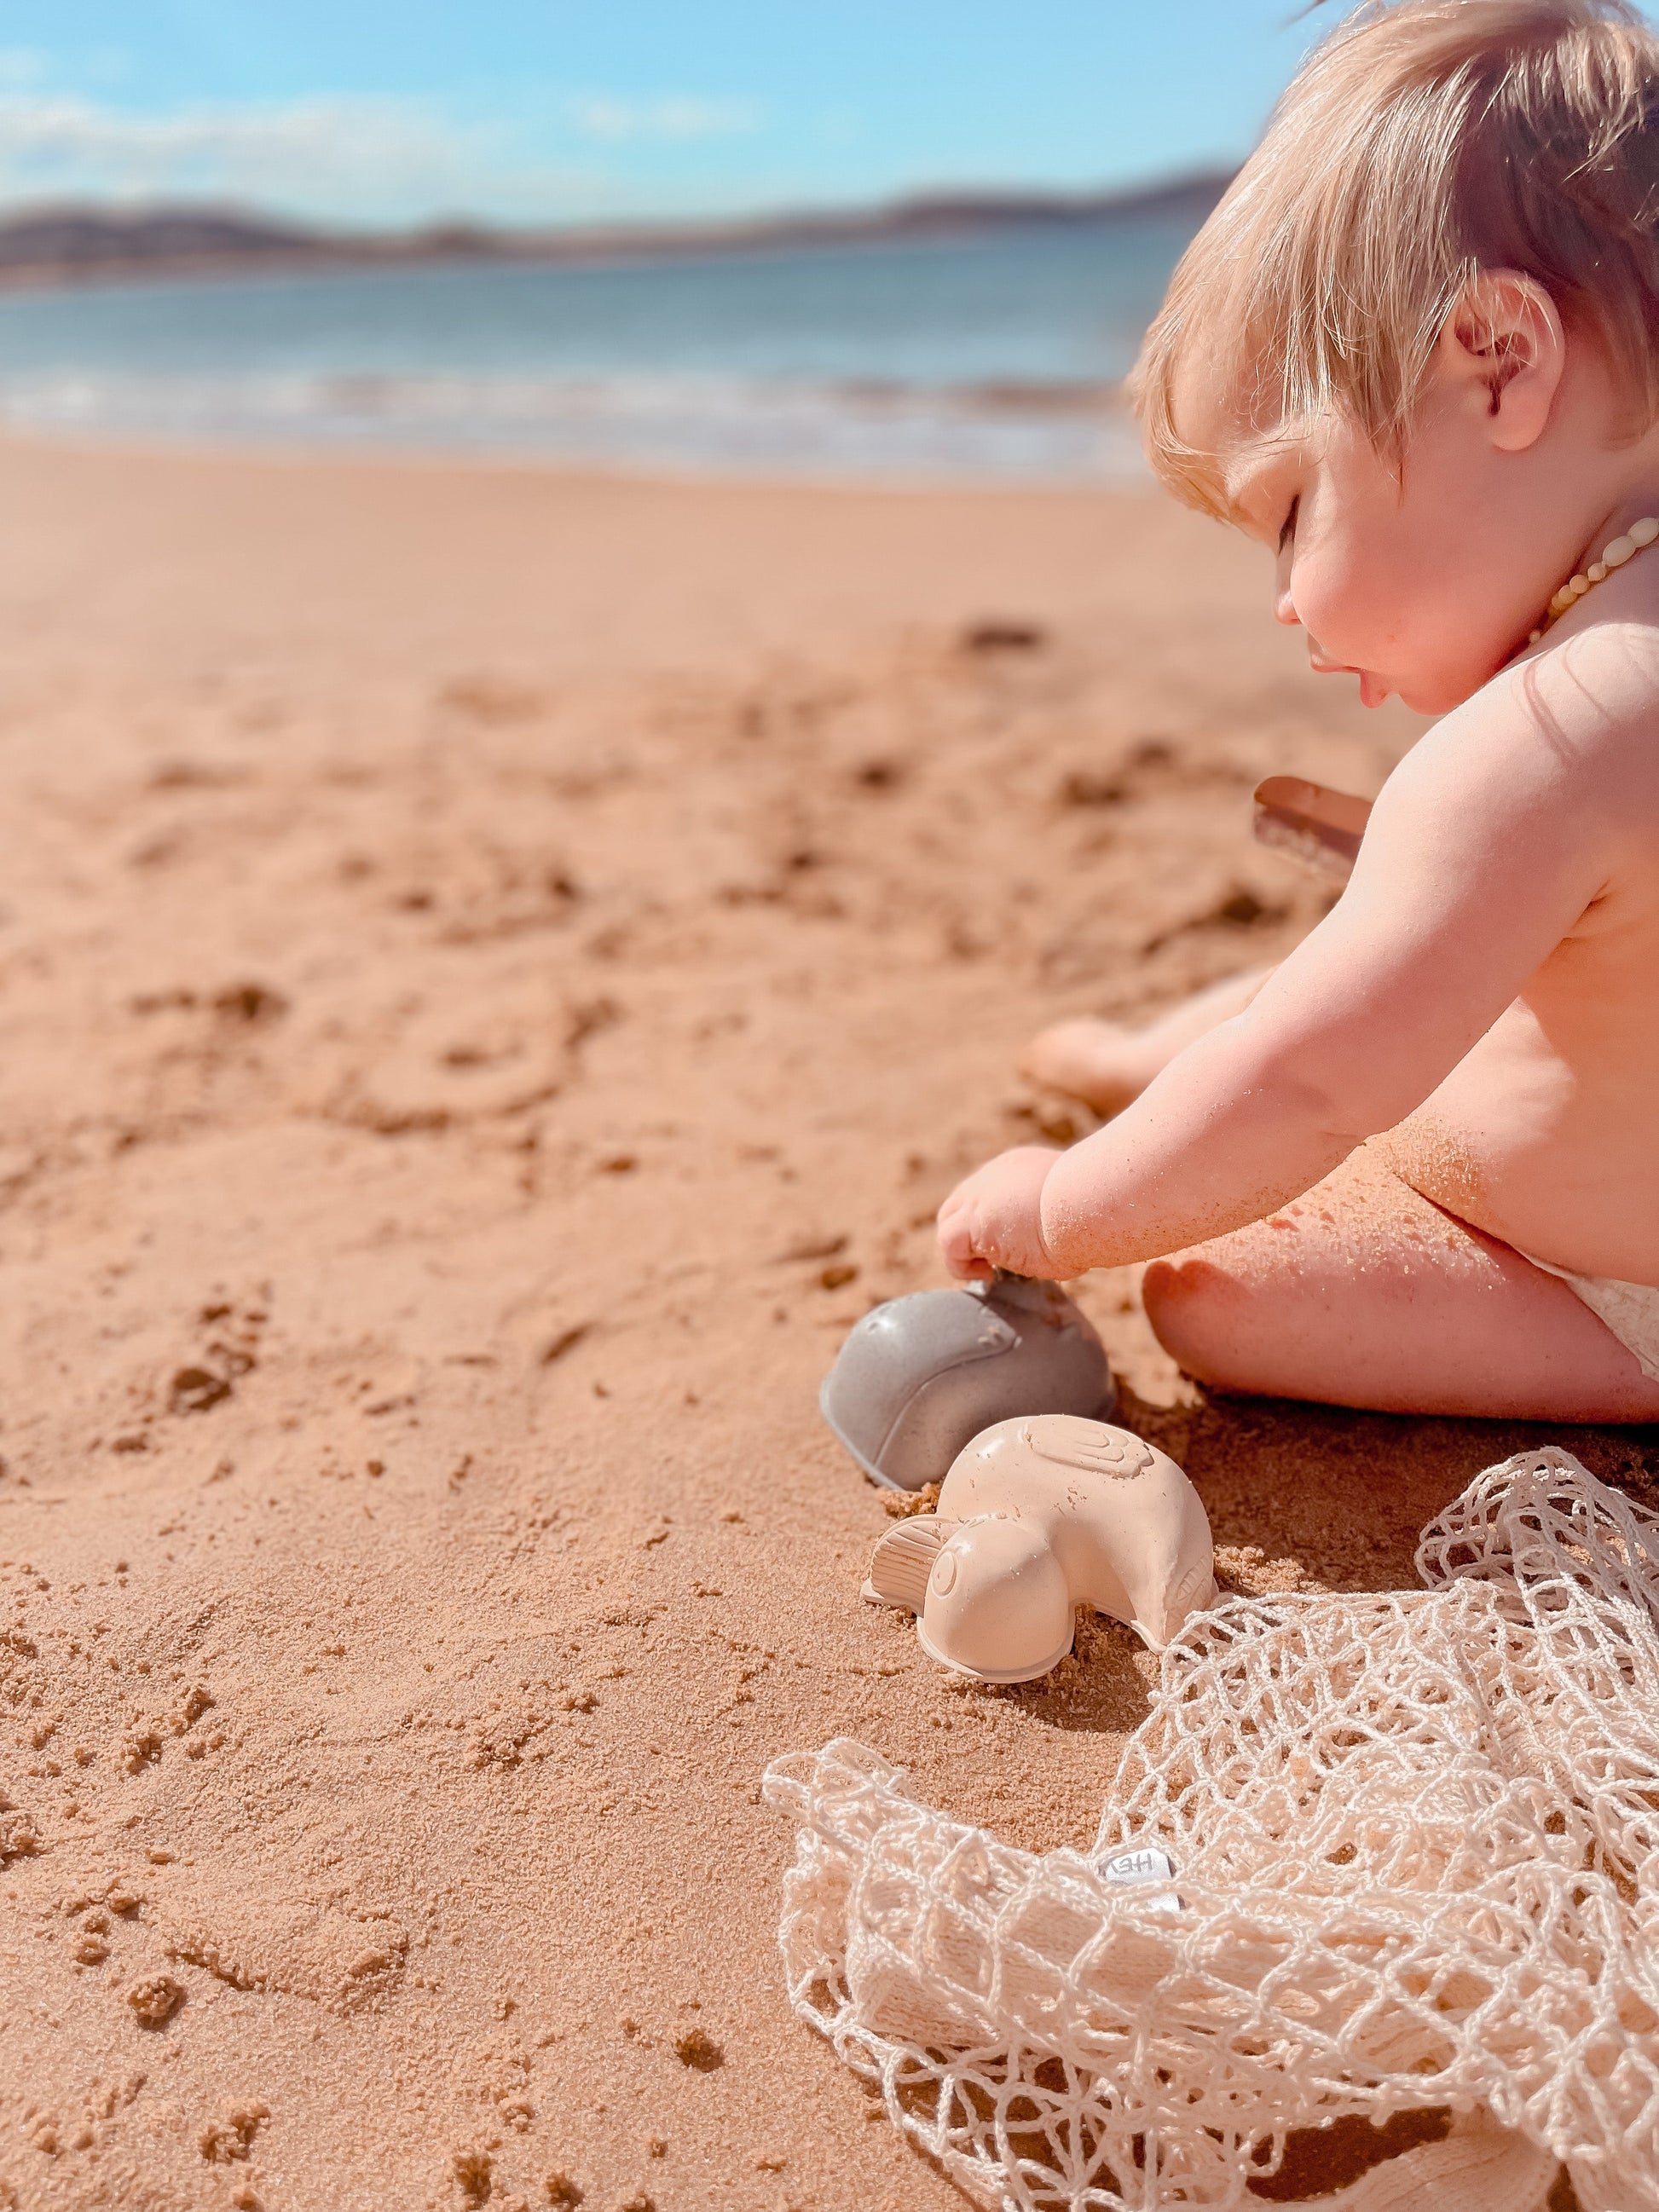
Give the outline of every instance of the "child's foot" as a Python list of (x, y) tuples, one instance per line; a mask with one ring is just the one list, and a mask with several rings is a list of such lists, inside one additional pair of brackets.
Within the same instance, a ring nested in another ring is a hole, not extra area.
[(1131, 1103), (1159, 1070), (1162, 1060), (1149, 1048), (1146, 1034), (1098, 1018), (1077, 1018), (1053, 1024), (1033, 1038), (1021, 1056), (1021, 1070), (1030, 1080), (1081, 1100), (1107, 1119)]
[(1133, 1030), (1098, 1018), (1079, 1018), (1055, 1024), (1034, 1038), (1021, 1058), (1021, 1069), (1030, 1079), (1082, 1100), (1107, 1119), (1125, 1109), (1181, 1051), (1218, 1024), (1244, 1011), (1273, 971), (1266, 968), (1222, 980), (1183, 1000), (1146, 1028)]

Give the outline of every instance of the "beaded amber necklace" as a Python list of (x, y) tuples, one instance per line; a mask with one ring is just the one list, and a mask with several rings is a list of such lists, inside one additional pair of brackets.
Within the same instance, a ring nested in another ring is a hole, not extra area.
[(1544, 622), (1531, 632), (1528, 642), (1535, 644), (1559, 617), (1610, 573), (1659, 538), (1659, 519), (1647, 516), (1632, 523), (1625, 532), (1611, 540), (1598, 559), (1565, 581), (1553, 596)]

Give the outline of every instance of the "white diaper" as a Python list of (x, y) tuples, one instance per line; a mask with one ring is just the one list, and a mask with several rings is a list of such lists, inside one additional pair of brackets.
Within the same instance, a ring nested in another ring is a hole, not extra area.
[(1525, 1254), (1530, 1263), (1565, 1281), (1637, 1360), (1646, 1377), (1659, 1382), (1659, 1287), (1580, 1274)]

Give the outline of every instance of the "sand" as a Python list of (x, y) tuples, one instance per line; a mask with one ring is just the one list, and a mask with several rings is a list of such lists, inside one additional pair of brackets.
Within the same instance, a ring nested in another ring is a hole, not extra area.
[[(769, 1758), (850, 1733), (910, 1768), (924, 1793), (1027, 1845), (1085, 1841), (1151, 1670), (1131, 1636), (1100, 1625), (1047, 1682), (1002, 1693), (954, 1686), (921, 1656), (909, 1621), (856, 1595), (884, 1505), (819, 1426), (815, 1388), (842, 1333), (871, 1301), (937, 1280), (929, 1216), (956, 1174), (1006, 1141), (1086, 1126), (1010, 1073), (1022, 1037), (1066, 1012), (1135, 1012), (1291, 945), (1322, 911), (1322, 887), (1249, 840), (1249, 787), (1277, 768), (1372, 792), (1413, 728), (1317, 684), (1268, 619), (1261, 558), (1152, 495), (698, 488), (410, 464), (87, 453), (1, 447), (0, 1310), (0, 2203), (33, 2211), (575, 2204), (608, 2212), (941, 2212), (961, 2203), (786, 2008), (774, 1939), (789, 1831), (758, 1799)], [(1364, 1588), (1409, 1581), (1416, 1528), (1525, 1431), (1197, 1399), (1150, 1340), (1128, 1272), (1083, 1285), (1144, 1426), (1198, 1482), (1237, 1585)], [(1574, 1442), (1592, 1468), (1646, 1493), (1652, 1437), (1591, 1431)]]

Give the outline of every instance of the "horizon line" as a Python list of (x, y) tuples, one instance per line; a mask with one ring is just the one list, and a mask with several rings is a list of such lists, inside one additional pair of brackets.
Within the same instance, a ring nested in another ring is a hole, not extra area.
[(447, 262), (573, 265), (901, 243), (1182, 216), (1196, 229), (1225, 190), (1235, 171), (1212, 167), (1095, 190), (983, 186), (938, 187), (873, 202), (796, 207), (732, 217), (638, 218), (531, 227), (456, 217), (399, 228), (352, 228), (325, 226), (204, 198), (126, 203), (82, 199), (41, 202), (0, 211), (0, 290), (313, 270), (386, 270)]
[(142, 197), (79, 193), (0, 199), (0, 236), (33, 225), (70, 222), (94, 222), (114, 233), (159, 222), (224, 222), (311, 241), (353, 245), (396, 244), (436, 235), (527, 240), (739, 233), (822, 224), (871, 223), (896, 217), (994, 218), (1000, 215), (1097, 215), (1224, 185), (1237, 172), (1237, 162), (1211, 161), (1147, 172), (1131, 179), (1082, 185), (942, 181), (874, 197), (790, 200), (744, 210), (711, 214), (645, 214), (525, 222), (458, 210), (405, 222), (365, 224), (288, 213), (274, 204), (219, 193), (168, 193)]

